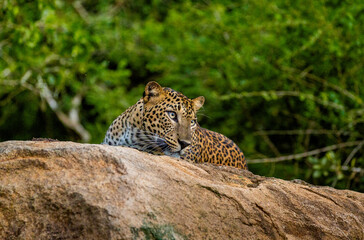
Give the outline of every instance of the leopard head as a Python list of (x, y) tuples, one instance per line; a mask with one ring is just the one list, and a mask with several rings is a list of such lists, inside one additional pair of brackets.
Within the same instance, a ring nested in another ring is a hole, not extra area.
[(154, 81), (147, 83), (143, 96), (144, 112), (142, 118), (142, 129), (157, 136), (159, 140), (159, 145), (164, 154), (172, 156), (179, 156), (181, 151), (190, 145), (192, 140), (192, 134), (194, 130), (198, 125), (196, 113), (204, 105), (204, 97), (201, 96), (194, 99), (190, 99), (180, 93), (169, 88), (164, 88)]

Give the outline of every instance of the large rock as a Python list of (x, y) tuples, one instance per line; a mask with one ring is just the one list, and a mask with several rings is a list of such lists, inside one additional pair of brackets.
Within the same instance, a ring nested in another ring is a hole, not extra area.
[(307, 184), (257, 176), (247, 171), (230, 168), (184, 162), (167, 156), (155, 156), (129, 148), (66, 142), (9, 141), (0, 143), (0, 239), (194, 239), (364, 239), (364, 194), (351, 191), (336, 190), (328, 187), (316, 187)]

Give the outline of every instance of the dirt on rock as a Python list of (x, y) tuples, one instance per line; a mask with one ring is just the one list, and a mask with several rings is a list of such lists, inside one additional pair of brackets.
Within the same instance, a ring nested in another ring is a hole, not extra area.
[(129, 148), (92, 144), (82, 144), (70, 142), (30, 141), (10, 141), (0, 143), (0, 239), (331, 239), (364, 239), (364, 194), (346, 190), (338, 190), (327, 187), (318, 187), (299, 182), (295, 182), (257, 176), (248, 171), (210, 165), (190, 163), (166, 156), (156, 156)]

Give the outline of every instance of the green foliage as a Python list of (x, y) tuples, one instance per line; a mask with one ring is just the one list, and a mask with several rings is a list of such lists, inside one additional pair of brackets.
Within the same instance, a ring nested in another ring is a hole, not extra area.
[[(364, 191), (363, 171), (352, 171), (353, 167), (364, 169), (364, 151), (361, 147), (351, 154), (363, 139), (364, 129), (364, 37), (364, 5), (362, 1), (232, 1), (228, 0), (192, 1), (136, 1), (126, 0), (70, 1), (50, 0), (45, 1), (3, 0), (0, 5), (0, 140), (46, 137), (100, 143), (111, 121), (141, 97), (144, 85), (152, 79), (192, 97), (205, 96), (206, 102), (199, 119), (201, 126), (223, 133), (235, 141), (250, 159), (271, 158), (304, 152), (348, 142), (359, 142), (348, 147), (339, 147), (304, 158), (287, 162), (250, 164), (250, 168), (254, 173), (291, 179), (300, 178), (319, 184), (324, 184)], [(75, 125), (81, 126), (92, 135), (90, 140)], [(62, 113), (71, 121), (60, 121)], [(348, 159), (347, 169), (341, 168)], [(77, 111), (79, 120), (73, 116)]]
[(308, 175), (312, 173), (312, 177), (316, 180), (322, 178), (322, 179), (326, 184), (330, 184), (331, 183), (333, 179), (328, 175), (333, 175), (334, 177), (332, 178), (337, 178), (337, 180), (341, 180), (344, 177), (342, 172), (341, 171), (341, 165), (340, 161), (341, 160), (336, 157), (334, 152), (327, 152), (323, 158), (319, 159), (312, 157), (309, 158), (309, 162), (313, 165), (312, 166), (313, 171), (307, 171)]

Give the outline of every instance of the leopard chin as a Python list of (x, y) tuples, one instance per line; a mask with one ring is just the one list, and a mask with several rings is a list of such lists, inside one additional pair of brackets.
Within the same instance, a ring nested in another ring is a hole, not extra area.
[(165, 153), (164, 151), (165, 155), (176, 158), (180, 158), (180, 153), (179, 152), (175, 152), (165, 151)]
[(171, 147), (167, 148), (163, 151), (165, 155), (177, 158), (180, 158), (180, 154), (181, 150), (180, 149), (176, 150), (173, 150), (169, 148)]

